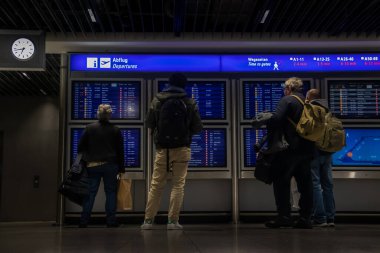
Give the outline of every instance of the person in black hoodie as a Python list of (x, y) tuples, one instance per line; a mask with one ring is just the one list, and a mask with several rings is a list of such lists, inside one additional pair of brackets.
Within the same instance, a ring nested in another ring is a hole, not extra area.
[(98, 121), (87, 125), (80, 139), (78, 146), (78, 152), (83, 154), (83, 159), (86, 163), (87, 170), (90, 182), (90, 196), (84, 200), (79, 227), (87, 227), (91, 214), (97, 192), (102, 178), (104, 182), (104, 190), (106, 194), (106, 201), (105, 206), (107, 227), (118, 227), (119, 225), (116, 219), (116, 201), (117, 179), (118, 173), (124, 173), (124, 152), (123, 137), (119, 128), (108, 121), (112, 114), (112, 107), (108, 104), (99, 104), (97, 112)]
[[(315, 147), (314, 142), (304, 139), (297, 134), (295, 127), (290, 120), (297, 123), (301, 116), (303, 109), (303, 105), (294, 95), (305, 101), (305, 98), (302, 93), (303, 89), (303, 83), (301, 78), (293, 77), (286, 80), (284, 90), (285, 95), (279, 102), (274, 113), (268, 123), (268, 127), (275, 128), (282, 128), (286, 140), (289, 145), (288, 149), (277, 154), (275, 160), (275, 169), (272, 171), (273, 175), (273, 186), (278, 215), (274, 220), (265, 223), (265, 226), (269, 228), (291, 227), (300, 228), (312, 228), (311, 223), (311, 217), (313, 205), (313, 189), (310, 166), (310, 162), (313, 158)], [(296, 223), (293, 223), (291, 216), (290, 189), (290, 183), (293, 176), (296, 180), (298, 189), (301, 195), (299, 202), (299, 211), (300, 217)]]
[[(332, 153), (316, 149), (315, 152), (315, 157), (311, 164), (311, 169), (313, 185), (313, 190), (314, 194), (313, 197), (314, 201), (313, 216), (313, 225), (320, 227), (334, 227), (335, 225), (334, 221), (335, 217), (335, 203), (333, 191), (332, 164)], [(326, 100), (320, 98), (320, 94), (319, 90), (315, 89), (310, 89), (306, 95), (306, 99), (309, 103), (318, 105), (322, 107), (326, 110), (326, 113), (329, 112), (328, 104)]]
[(182, 226), (178, 223), (180, 210), (183, 200), (188, 164), (191, 154), (190, 146), (193, 134), (200, 132), (203, 128), (201, 121), (197, 104), (192, 98), (188, 98), (185, 89), (187, 78), (181, 73), (173, 73), (169, 80), (169, 87), (158, 93), (151, 103), (146, 119), (146, 126), (151, 129), (154, 139), (156, 151), (152, 179), (145, 212), (145, 217), (144, 222), (140, 228), (144, 230), (152, 228), (154, 219), (159, 208), (162, 192), (166, 184), (167, 178), (170, 172), (172, 176), (172, 185), (169, 208), (167, 229), (182, 229)]

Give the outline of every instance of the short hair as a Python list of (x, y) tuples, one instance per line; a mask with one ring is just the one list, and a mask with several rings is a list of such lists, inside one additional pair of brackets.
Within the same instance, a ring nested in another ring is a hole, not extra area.
[(293, 92), (302, 92), (303, 88), (303, 83), (301, 79), (297, 77), (291, 77), (285, 81), (285, 87), (290, 87), (290, 90)]
[(98, 106), (97, 115), (98, 119), (101, 120), (109, 120), (111, 117), (112, 113), (112, 109), (110, 105), (108, 104), (101, 104)]
[(317, 99), (318, 99), (322, 98), (320, 97), (320, 93), (318, 89), (310, 89), (306, 94), (306, 99), (310, 101)]
[(183, 73), (177, 73), (179, 72), (175, 73), (174, 73), (170, 76), (169, 81), (170, 86), (174, 86), (178, 87), (185, 88), (187, 82), (187, 78), (186, 77)]

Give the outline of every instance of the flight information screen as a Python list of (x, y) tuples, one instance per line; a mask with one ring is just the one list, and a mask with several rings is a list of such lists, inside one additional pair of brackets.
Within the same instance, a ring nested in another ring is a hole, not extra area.
[[(243, 81), (243, 120), (250, 120), (254, 117), (259, 113), (265, 111), (274, 112), (279, 101), (284, 95), (284, 91), (285, 81), (278, 81), (265, 80), (261, 81)], [(304, 87), (303, 86), (304, 95), (310, 89), (311, 85), (310, 81), (303, 81)]]
[[(141, 151), (140, 153), (141, 147), (141, 128), (120, 128), (121, 132), (123, 136), (124, 144), (124, 164), (126, 168), (141, 168)], [(71, 128), (71, 144), (70, 148), (71, 156), (71, 165), (75, 159), (78, 152), (78, 146), (80, 138), (85, 128)]]
[(113, 110), (112, 119), (140, 120), (141, 116), (141, 110), (140, 106), (141, 96), (141, 81), (73, 81), (72, 84), (71, 119), (76, 120), (92, 120), (97, 118), (97, 109), (99, 105), (103, 103), (110, 104)]
[(262, 129), (244, 128), (243, 131), (243, 136), (244, 154), (243, 152), (244, 158), (243, 156), (244, 162), (244, 166), (245, 168), (254, 167), (256, 166), (256, 162), (257, 154), (254, 150), (254, 145), (260, 141), (266, 134), (266, 129)]
[(344, 119), (379, 119), (380, 117), (379, 107), (380, 95), (380, 80), (328, 80), (328, 97), (330, 110), (338, 117)]
[[(193, 98), (197, 102), (199, 109), (201, 119), (206, 120), (226, 120), (226, 81), (189, 81), (185, 89), (188, 96)], [(169, 87), (168, 81), (158, 81), (158, 91), (162, 91)]]
[(370, 128), (346, 128), (346, 146), (341, 150), (333, 155), (333, 166), (356, 166), (360, 168), (361, 166), (366, 167), (376, 167), (380, 166), (380, 129)]
[(204, 128), (201, 133), (194, 135), (192, 140), (191, 147), (191, 159), (188, 167), (198, 168), (196, 167), (220, 167), (227, 168), (227, 159), (226, 128)]

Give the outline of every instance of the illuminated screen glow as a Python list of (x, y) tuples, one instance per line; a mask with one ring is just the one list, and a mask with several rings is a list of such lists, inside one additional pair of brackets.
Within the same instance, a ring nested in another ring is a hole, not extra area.
[(380, 129), (370, 128), (346, 128), (346, 146), (341, 150), (333, 155), (333, 166), (348, 166), (367, 167), (371, 167), (380, 166)]
[(73, 81), (72, 84), (71, 118), (74, 120), (92, 120), (98, 118), (96, 117), (98, 105), (103, 103), (110, 104), (112, 108), (112, 119), (140, 120), (141, 116), (140, 102), (141, 100), (141, 81)]

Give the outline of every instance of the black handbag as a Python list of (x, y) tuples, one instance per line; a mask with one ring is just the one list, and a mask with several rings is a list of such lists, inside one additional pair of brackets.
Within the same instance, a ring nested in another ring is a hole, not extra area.
[(254, 173), (255, 178), (258, 180), (270, 185), (273, 181), (273, 175), (272, 177), (273, 169), (273, 164), (275, 156), (275, 154), (269, 154), (262, 151), (259, 151), (256, 160), (256, 167)]
[(85, 166), (85, 162), (81, 159), (83, 154), (78, 154), (76, 159), (74, 163), (70, 169), (69, 169), (65, 178), (61, 184), (58, 190), (61, 194), (71, 201), (81, 206), (83, 205), (84, 199), (88, 197), (90, 193), (89, 186), (89, 181), (87, 171)]

